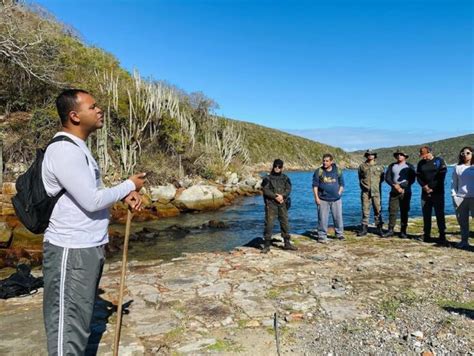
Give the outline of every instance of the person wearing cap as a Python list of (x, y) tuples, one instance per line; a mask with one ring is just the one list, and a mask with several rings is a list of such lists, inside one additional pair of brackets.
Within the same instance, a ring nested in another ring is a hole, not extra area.
[(447, 169), (445, 161), (440, 157), (434, 156), (431, 148), (427, 146), (420, 147), (420, 160), (417, 166), (417, 180), (422, 189), (421, 202), (423, 217), (423, 241), (427, 242), (431, 242), (431, 228), (432, 210), (435, 210), (436, 219), (439, 232), (439, 243), (443, 244), (447, 244), (445, 232), (446, 228), (445, 219), (445, 203), (444, 196), (445, 190), (444, 186)]
[(460, 226), (461, 234), (461, 241), (457, 246), (460, 248), (469, 248), (469, 215), (474, 218), (474, 169), (473, 148), (469, 146), (465, 146), (461, 150), (458, 157), (459, 161), (454, 170), (452, 176), (452, 187), (451, 192), (458, 222)]
[(399, 237), (403, 238), (407, 238), (408, 215), (410, 209), (411, 191), (411, 185), (416, 181), (416, 174), (415, 167), (406, 161), (409, 156), (404, 152), (398, 149), (393, 155), (396, 160), (396, 162), (391, 163), (386, 170), (385, 180), (391, 188), (389, 200), (389, 224), (387, 233), (384, 234), (384, 237), (390, 237), (394, 235), (394, 229), (396, 222), (398, 211), (400, 211), (401, 228)]
[(361, 197), (362, 213), (361, 228), (357, 235), (358, 236), (363, 236), (367, 235), (370, 212), (370, 205), (372, 204), (374, 215), (374, 221), (377, 228), (377, 232), (381, 237), (383, 234), (383, 223), (381, 211), (381, 185), (384, 180), (384, 167), (376, 162), (377, 153), (371, 150), (367, 150), (364, 155), (366, 161), (359, 166), (358, 172), (359, 182), (361, 190)]
[(261, 252), (264, 253), (268, 253), (270, 249), (272, 237), (272, 233), (275, 217), (280, 221), (281, 234), (284, 240), (284, 250), (296, 250), (296, 247), (290, 243), (290, 239), (288, 217), (288, 206), (291, 189), (291, 182), (288, 176), (282, 173), (283, 171), (283, 161), (280, 159), (275, 159), (271, 172), (262, 180), (262, 188), (265, 205), (265, 219), (264, 242), (264, 246)]

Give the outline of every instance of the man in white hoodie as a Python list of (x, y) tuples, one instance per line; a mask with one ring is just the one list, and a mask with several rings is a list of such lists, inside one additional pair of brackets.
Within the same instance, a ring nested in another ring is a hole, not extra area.
[(453, 203), (456, 210), (456, 215), (461, 231), (461, 241), (458, 245), (458, 247), (463, 248), (469, 247), (469, 215), (474, 218), (474, 170), (473, 149), (472, 147), (467, 146), (462, 148), (459, 154), (459, 161), (453, 172), (452, 179), (452, 187), (451, 192), (453, 199)]
[(98, 165), (85, 143), (89, 135), (103, 126), (103, 113), (91, 95), (85, 91), (76, 89), (62, 91), (56, 100), (57, 110), (61, 120), (62, 130), (55, 135), (68, 137), (48, 145), (42, 165), (42, 176), (46, 192), (50, 196), (54, 196), (64, 189), (65, 193), (57, 201), (44, 236), (43, 266), (44, 286), (43, 309), (49, 355), (84, 355), (90, 333), (90, 325), (96, 293), (105, 259), (104, 246), (108, 241), (109, 207), (123, 198), (133, 209), (141, 209), (141, 199), (137, 192), (143, 185), (145, 174), (135, 175), (118, 185), (111, 188), (103, 188)]

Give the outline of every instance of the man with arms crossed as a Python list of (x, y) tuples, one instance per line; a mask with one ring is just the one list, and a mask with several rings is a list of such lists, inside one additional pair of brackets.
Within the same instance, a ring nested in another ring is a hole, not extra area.
[(389, 224), (388, 231), (382, 236), (386, 237), (390, 237), (394, 235), (394, 229), (396, 222), (398, 211), (400, 211), (401, 228), (399, 238), (407, 238), (408, 214), (410, 209), (411, 191), (411, 185), (416, 181), (416, 174), (414, 166), (406, 162), (408, 155), (398, 149), (393, 155), (396, 161), (388, 166), (385, 176), (385, 180), (389, 184), (391, 188), (389, 200)]
[(312, 185), (313, 187), (314, 198), (317, 205), (318, 215), (318, 241), (324, 243), (328, 242), (327, 235), (329, 214), (331, 212), (335, 226), (336, 237), (341, 240), (344, 240), (344, 233), (342, 213), (342, 201), (341, 197), (344, 189), (344, 181), (342, 176), (342, 172), (333, 161), (333, 156), (328, 153), (323, 155), (322, 166), (314, 172)]
[(135, 175), (113, 188), (103, 188), (99, 168), (85, 143), (90, 134), (103, 127), (103, 113), (91, 95), (85, 91), (76, 89), (62, 91), (56, 100), (57, 111), (60, 117), (62, 128), (55, 136), (65, 135), (74, 142), (60, 141), (53, 143), (47, 148), (42, 165), (42, 176), (46, 192), (51, 196), (56, 196), (63, 188), (66, 192), (58, 199), (51, 216), (49, 225), (44, 234), (43, 271), (44, 279), (44, 292), (43, 309), (49, 355), (84, 355), (90, 333), (90, 325), (96, 293), (102, 271), (104, 260), (104, 247), (108, 240), (109, 207), (123, 198), (131, 207), (137, 210), (141, 208), (141, 199), (137, 192), (143, 185), (144, 174)]

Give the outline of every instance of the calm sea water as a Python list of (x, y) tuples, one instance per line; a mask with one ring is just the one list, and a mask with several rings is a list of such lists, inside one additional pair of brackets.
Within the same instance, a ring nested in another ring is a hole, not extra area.
[[(159, 258), (168, 259), (178, 256), (184, 252), (196, 252), (226, 250), (245, 244), (254, 238), (262, 236), (264, 216), (263, 198), (260, 196), (241, 198), (233, 205), (214, 212), (187, 214), (172, 218), (163, 219), (158, 221), (142, 223), (133, 223), (132, 231), (140, 231), (144, 226), (163, 230), (172, 225), (177, 225), (191, 229), (190, 233), (181, 238), (169, 237), (159, 237), (154, 241), (143, 243), (133, 242), (130, 254), (130, 259), (154, 259)], [(313, 172), (289, 172), (288, 175), (292, 182), (292, 206), (290, 210), (290, 222), (291, 232), (299, 234), (315, 228), (317, 221), (316, 210), (311, 185)], [(345, 226), (354, 226), (360, 224), (360, 192), (356, 170), (344, 170), (345, 188), (343, 195), (343, 216)], [(416, 182), (412, 187), (413, 192), (410, 217), (422, 216), (420, 201), (420, 187)], [(449, 193), (453, 167), (450, 166), (446, 181), (446, 214), (455, 214)], [(229, 228), (216, 230), (195, 228), (210, 220), (217, 220), (225, 222)], [(384, 223), (388, 222), (388, 202), (389, 188), (387, 184), (383, 184), (382, 198)], [(279, 231), (278, 224), (275, 224), (275, 233)]]

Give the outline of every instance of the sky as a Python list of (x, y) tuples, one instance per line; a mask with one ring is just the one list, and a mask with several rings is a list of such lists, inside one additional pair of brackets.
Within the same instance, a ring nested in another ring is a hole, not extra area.
[(349, 150), (420, 143), (474, 132), (473, 72), (473, 2), (469, 0), (316, 0), (310, 1), (288, 0), (155, 0), (117, 0), (99, 1), (41, 0), (35, 2), (48, 10), (61, 21), (73, 27), (87, 44), (97, 46), (115, 55), (123, 67), (131, 71), (137, 69), (143, 76), (166, 81), (190, 93), (200, 91), (218, 103), (217, 114), (286, 131)]

